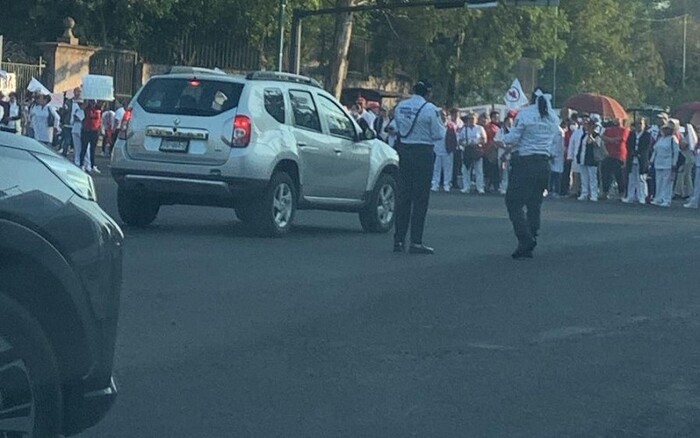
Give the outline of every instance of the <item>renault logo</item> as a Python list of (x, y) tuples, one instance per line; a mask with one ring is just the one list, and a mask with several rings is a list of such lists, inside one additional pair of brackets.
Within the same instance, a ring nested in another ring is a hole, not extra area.
[(174, 124), (175, 126), (179, 126), (179, 125), (181, 122), (179, 118), (175, 118), (174, 120)]

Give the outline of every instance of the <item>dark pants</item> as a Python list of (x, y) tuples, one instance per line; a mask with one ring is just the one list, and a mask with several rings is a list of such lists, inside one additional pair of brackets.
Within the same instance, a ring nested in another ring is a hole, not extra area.
[(72, 132), (72, 128), (64, 126), (61, 132), (61, 146), (63, 150), (62, 155), (65, 156), (68, 154), (69, 147), (73, 147)]
[(433, 145), (401, 145), (397, 150), (399, 154), (399, 161), (398, 194), (395, 225), (395, 242), (404, 242), (407, 234), (410, 222), (412, 244), (422, 244), (423, 231), (428, 207), (432, 175), (435, 157), (433, 150)]
[(453, 160), (453, 169), (452, 188), (459, 188), (460, 186), (462, 169), (463, 159), (463, 151), (458, 149), (453, 154), (454, 159)]
[(561, 176), (561, 185), (560, 196), (567, 196), (569, 192), (570, 187), (570, 183), (571, 171), (572, 161), (566, 160), (564, 164), (564, 168), (563, 172)]
[(549, 178), (549, 185), (548, 192), (551, 194), (559, 194), (561, 189), (561, 183), (562, 173), (558, 172), (551, 171)]
[(618, 185), (619, 194), (625, 194), (625, 182), (623, 176), (623, 169), (624, 163), (616, 158), (608, 157), (603, 160), (601, 166), (603, 194), (608, 194), (611, 187), (612, 182), (614, 178)]
[(90, 131), (84, 130), (82, 133), (82, 146), (79, 163), (83, 163), (89, 145), (90, 155), (90, 166), (93, 167), (95, 166), (95, 152), (97, 144), (99, 137), (99, 131)]
[(500, 176), (499, 165), (498, 161), (492, 162), (484, 158), (484, 172), (486, 183), (485, 187), (487, 191), (494, 190), (498, 190), (500, 185)]
[[(550, 166), (548, 157), (540, 155), (523, 157), (512, 157), (511, 162), (511, 170), (509, 176), (509, 184), (505, 199), (506, 204), (510, 219), (513, 225), (514, 231), (521, 246), (529, 245), (537, 235), (540, 227), (541, 206), (543, 201), (543, 191), (547, 189), (550, 173)], [(527, 214), (522, 210), (527, 207)]]

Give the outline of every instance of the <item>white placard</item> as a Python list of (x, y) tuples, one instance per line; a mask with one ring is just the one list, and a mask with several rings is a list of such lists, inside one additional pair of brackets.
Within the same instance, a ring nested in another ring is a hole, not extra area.
[(112, 101), (114, 100), (114, 96), (113, 77), (109, 76), (95, 75), (86, 75), (83, 77), (82, 92), (82, 99), (87, 100)]
[(12, 92), (16, 92), (16, 73), (11, 73), (0, 71), (5, 74), (0, 74), (0, 91), (7, 95)]
[(529, 101), (522, 88), (520, 81), (516, 78), (509, 89), (504, 97), (504, 101), (508, 109), (517, 109), (522, 107), (528, 105)]
[(38, 93), (42, 95), (50, 95), (51, 93), (42, 83), (35, 78), (32, 77), (31, 81), (30, 82), (27, 87), (27, 90), (33, 93)]

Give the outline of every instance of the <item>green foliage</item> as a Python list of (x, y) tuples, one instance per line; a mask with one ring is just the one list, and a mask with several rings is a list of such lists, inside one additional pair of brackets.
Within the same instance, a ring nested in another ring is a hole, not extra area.
[[(561, 0), (560, 8), (529, 8), (501, 7), (485, 10), (417, 8), (355, 13), (351, 62), (361, 60), (361, 73), (380, 76), (429, 77), (434, 81), (437, 101), (447, 103), (498, 102), (516, 74), (516, 65), (524, 56), (541, 69), (540, 81), (552, 85), (554, 58), (557, 62), (557, 103), (561, 104), (567, 96), (589, 91), (612, 95), (626, 105), (645, 103), (673, 105), (700, 93), (700, 0)], [(75, 33), (84, 43), (138, 50), (147, 60), (159, 54), (168, 59), (181, 59), (180, 42), (186, 36), (207, 40), (229, 40), (251, 45), (261, 51), (261, 65), (270, 68), (276, 64), (278, 0), (86, 0), (23, 0), (7, 3), (3, 11), (2, 32), (8, 40), (30, 47), (36, 42), (54, 40), (63, 32), (62, 19), (69, 15), (77, 19)], [(336, 22), (329, 15), (305, 19), (303, 28), (302, 59), (306, 65), (316, 66), (319, 73), (327, 75)], [(334, 7), (339, 0), (287, 0), (287, 42), (292, 10)], [(689, 13), (688, 25), (687, 70), (683, 89), (682, 55), (683, 20), (675, 18)], [(413, 0), (359, 0), (355, 3), (404, 2)]]

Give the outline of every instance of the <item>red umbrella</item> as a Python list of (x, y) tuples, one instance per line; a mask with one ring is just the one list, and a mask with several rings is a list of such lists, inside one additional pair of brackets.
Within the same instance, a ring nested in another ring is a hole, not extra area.
[(681, 105), (674, 109), (672, 113), (674, 117), (678, 118), (683, 123), (689, 123), (696, 113), (700, 112), (700, 102), (697, 101), (685, 103)]
[(607, 119), (627, 119), (628, 116), (623, 106), (617, 101), (610, 97), (593, 93), (586, 93), (571, 97), (564, 103), (563, 107), (581, 112), (594, 113), (598, 114)]

